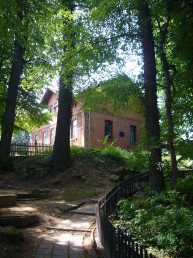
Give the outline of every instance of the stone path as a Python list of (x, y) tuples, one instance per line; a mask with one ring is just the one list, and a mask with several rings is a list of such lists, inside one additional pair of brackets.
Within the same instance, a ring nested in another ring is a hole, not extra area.
[(54, 227), (50, 228), (51, 232), (42, 240), (37, 250), (35, 258), (86, 258), (83, 243), (86, 232), (91, 231), (95, 222), (95, 218), (94, 214), (95, 204), (86, 204), (77, 210), (78, 214), (73, 214), (70, 218), (60, 222), (59, 224)]

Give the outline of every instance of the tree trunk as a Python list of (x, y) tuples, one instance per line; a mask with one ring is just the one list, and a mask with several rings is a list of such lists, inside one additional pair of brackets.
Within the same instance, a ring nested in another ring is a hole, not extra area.
[(166, 103), (165, 103), (167, 115), (168, 125), (168, 131), (169, 135), (168, 140), (169, 148), (171, 156), (171, 186), (173, 190), (176, 186), (178, 169), (177, 167), (176, 154), (174, 144), (174, 128), (172, 114), (172, 110), (171, 105), (172, 101), (171, 92), (171, 83), (169, 71), (169, 68), (163, 45), (161, 43), (160, 50), (160, 55), (162, 63), (162, 68), (163, 68), (166, 86)]
[(64, 170), (69, 166), (71, 161), (70, 154), (70, 129), (72, 113), (72, 85), (65, 85), (65, 84), (61, 75), (60, 78), (59, 99), (58, 112), (57, 123), (55, 140), (54, 145), (52, 158), (53, 166), (53, 171), (55, 172), (59, 171)]
[(149, 168), (150, 176), (150, 186), (153, 191), (161, 192), (165, 188), (164, 181), (163, 172), (161, 166), (161, 158), (160, 135), (159, 116), (157, 102), (156, 71), (156, 65), (154, 47), (154, 42), (152, 30), (150, 10), (149, 11), (148, 1), (139, 1), (138, 11), (139, 13), (139, 21), (140, 31), (142, 39), (142, 47), (144, 59), (144, 75), (145, 97), (145, 108), (146, 128), (148, 140), (149, 147), (151, 152)]
[[(59, 102), (57, 122), (56, 133), (53, 151), (52, 158), (53, 169), (53, 173), (56, 173), (66, 169), (66, 168), (70, 166), (71, 161), (70, 150), (70, 128), (72, 115), (72, 111), (73, 93), (72, 94), (73, 86), (72, 88), (73, 82), (73, 69), (68, 69), (64, 71), (66, 72), (61, 71), (60, 75), (59, 96)], [(68, 62), (71, 57), (73, 53), (74, 43), (74, 35), (72, 27), (73, 27), (73, 20), (66, 18), (64, 23), (67, 24), (69, 29), (68, 34), (64, 32), (64, 41), (69, 41), (68, 51), (66, 45), (64, 48), (64, 56), (68, 56), (64, 59), (62, 67), (65, 68), (65, 60)], [(71, 11), (71, 15), (74, 9), (73, 0), (71, 4), (70, 0), (69, 3), (63, 1), (63, 4), (68, 5), (68, 7)]]
[(13, 134), (14, 123), (15, 117), (16, 103), (18, 92), (19, 83), (21, 74), (22, 74), (24, 62), (24, 58), (23, 60), (25, 50), (17, 41), (17, 35), (14, 46), (14, 48), (13, 61), (11, 71), (8, 90), (6, 103), (6, 107), (2, 123), (1, 143), (0, 150), (0, 157), (3, 158), (9, 156), (10, 152), (12, 134)]
[[(0, 59), (0, 75), (1, 77), (1, 72), (3, 64), (4, 55), (4, 51), (2, 51)], [(4, 50), (4, 49), (3, 48), (3, 50)]]
[[(4, 159), (4, 158), (9, 156), (10, 154), (11, 142), (13, 131), (15, 118), (16, 104), (17, 98), (20, 79), (23, 70), (24, 62), (24, 56), (25, 50), (24, 43), (21, 39), (17, 33), (16, 32), (14, 44), (13, 58), (10, 77), (9, 82), (6, 102), (6, 106), (4, 115), (2, 123), (1, 142), (0, 149), (0, 159)], [(17, 6), (20, 11), (18, 12), (17, 16), (20, 20), (22, 25), (24, 11), (26, 7), (27, 1), (25, 0), (18, 0), (17, 2)], [(20, 32), (23, 38), (23, 31)]]

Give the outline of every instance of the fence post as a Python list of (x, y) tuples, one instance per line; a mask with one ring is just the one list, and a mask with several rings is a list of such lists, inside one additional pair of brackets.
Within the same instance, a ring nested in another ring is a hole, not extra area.
[(35, 140), (35, 154), (36, 156), (38, 151), (37, 148), (37, 140)]

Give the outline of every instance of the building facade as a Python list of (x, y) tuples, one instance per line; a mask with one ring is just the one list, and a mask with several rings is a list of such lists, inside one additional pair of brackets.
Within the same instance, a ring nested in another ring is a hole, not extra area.
[[(139, 114), (132, 112), (126, 115), (120, 117), (114, 116), (104, 113), (98, 112), (94, 112), (90, 113), (86, 112), (81, 109), (82, 104), (75, 100), (74, 101), (72, 112), (72, 118), (70, 134), (70, 139), (71, 145), (74, 145), (82, 147), (90, 147), (103, 146), (103, 141), (105, 136), (108, 135), (108, 139), (110, 144), (114, 140), (114, 146), (118, 146), (124, 149), (132, 149), (139, 140), (141, 135), (141, 126), (143, 122), (143, 118)], [(42, 126), (37, 130), (32, 130), (30, 140), (31, 144), (35, 144), (36, 141), (38, 144), (49, 145), (53, 145), (54, 143), (56, 129), (57, 123), (58, 99), (58, 94), (54, 92), (48, 88), (42, 100), (42, 104), (48, 105), (50, 111), (53, 115), (52, 120), (46, 125)]]

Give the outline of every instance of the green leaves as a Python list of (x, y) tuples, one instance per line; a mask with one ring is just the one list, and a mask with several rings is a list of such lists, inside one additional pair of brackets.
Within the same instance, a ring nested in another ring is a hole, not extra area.
[(167, 193), (156, 194), (150, 195), (147, 191), (137, 196), (130, 201), (126, 200), (121, 200), (119, 203), (119, 220), (114, 220), (114, 224), (132, 234), (134, 240), (141, 243), (147, 247), (153, 247), (156, 257), (169, 255), (171, 257), (190, 257), (193, 252), (193, 248), (192, 244), (193, 238), (193, 219), (192, 206), (185, 201), (183, 196), (175, 191)]
[(143, 112), (143, 95), (140, 91), (137, 84), (133, 82), (130, 78), (123, 74), (118, 76), (119, 77), (104, 82), (99, 84), (99, 85), (94, 87), (87, 90), (82, 91), (77, 97), (78, 100), (83, 102), (83, 109), (84, 109), (90, 112), (98, 112), (103, 111), (101, 112), (111, 113), (119, 116), (134, 111), (141, 113)]

